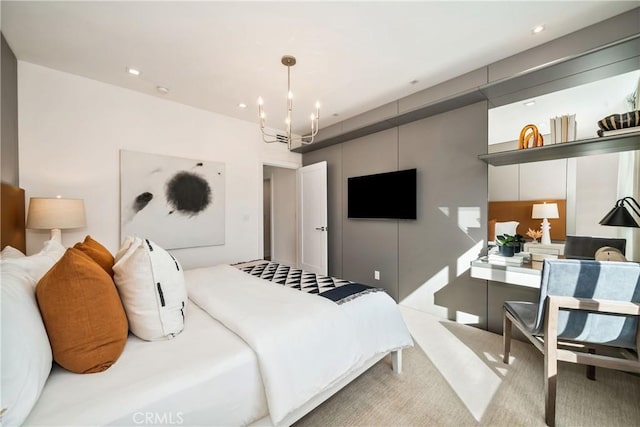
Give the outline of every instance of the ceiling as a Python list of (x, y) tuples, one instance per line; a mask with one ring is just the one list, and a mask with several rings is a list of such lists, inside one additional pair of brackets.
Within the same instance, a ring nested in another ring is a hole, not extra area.
[[(122, 2), (106, 1), (40, 2), (3, 0), (1, 4), (1, 29), (18, 59), (237, 118), (257, 123), (256, 98), (263, 96), (269, 127), (284, 128), (287, 74), (279, 59), (285, 54), (295, 55), (298, 62), (291, 70), (292, 90), (294, 96), (293, 128), (302, 133), (317, 99), (321, 104), (321, 128), (616, 15), (639, 6), (638, 2), (597, 1), (343, 2), (263, 2), (165, 1)], [(137, 68), (142, 72), (137, 78), (125, 72), (127, 67)], [(545, 30), (535, 36), (531, 30), (538, 24), (545, 24)], [(157, 92), (157, 86), (169, 88), (167, 95)], [(239, 108), (239, 103), (246, 103), (249, 108)]]

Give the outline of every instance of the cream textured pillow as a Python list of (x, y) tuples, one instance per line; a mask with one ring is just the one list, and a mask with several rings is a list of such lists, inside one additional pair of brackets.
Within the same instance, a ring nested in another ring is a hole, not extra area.
[(626, 258), (619, 249), (611, 247), (606, 246), (598, 249), (595, 253), (594, 257), (596, 261), (627, 261)]
[(30, 275), (23, 269), (16, 265), (3, 262), (0, 268), (1, 308), (2, 313), (1, 332), (2, 341), (1, 350), (1, 375), (0, 409), (7, 410), (2, 416), (2, 424), (6, 426), (21, 425), (28, 415), (38, 399), (51, 370), (52, 362), (52, 352), (47, 334), (37, 304), (34, 290), (36, 285)]
[(31, 277), (36, 284), (44, 275), (64, 254), (66, 249), (64, 247), (61, 243), (55, 240), (49, 240), (44, 242), (43, 248), (39, 253), (32, 255), (23, 257), (4, 259), (2, 260), (3, 264), (8, 263), (16, 265), (26, 271)]
[(113, 267), (115, 284), (118, 288), (128, 319), (131, 332), (140, 338), (148, 341), (170, 338), (180, 333), (184, 326), (184, 312), (187, 301), (187, 293), (182, 268), (176, 259), (166, 251), (151, 241), (137, 237), (127, 237), (115, 257), (115, 263)]
[(5, 259), (12, 259), (21, 258), (25, 256), (21, 251), (11, 246), (5, 246), (0, 253), (0, 260)]

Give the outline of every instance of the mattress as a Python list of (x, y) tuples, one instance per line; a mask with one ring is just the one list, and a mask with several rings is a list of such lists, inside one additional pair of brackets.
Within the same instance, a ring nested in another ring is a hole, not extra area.
[(244, 341), (194, 304), (190, 304), (186, 310), (185, 327), (182, 333), (168, 341), (147, 342), (130, 335), (122, 355), (112, 367), (101, 373), (80, 375), (68, 372), (55, 364), (40, 398), (24, 425), (54, 426), (91, 425), (246, 425), (269, 414), (256, 356)]

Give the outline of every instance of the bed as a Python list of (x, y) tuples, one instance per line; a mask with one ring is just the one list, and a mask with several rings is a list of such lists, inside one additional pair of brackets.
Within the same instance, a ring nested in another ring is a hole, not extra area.
[[(107, 370), (98, 374), (74, 374), (55, 364), (38, 401), (24, 424), (33, 426), (169, 424), (169, 420), (184, 425), (246, 425), (267, 415), (268, 411), (256, 357), (249, 347), (238, 337), (194, 304), (186, 311), (185, 330), (173, 340), (146, 342), (130, 334), (124, 351), (117, 363)], [(153, 413), (151, 424), (145, 421)]]
[[(184, 271), (189, 301), (182, 332), (170, 340), (148, 342), (129, 334), (124, 350), (116, 363), (104, 372), (82, 375), (69, 372), (54, 363), (38, 398), (23, 425), (291, 425), (391, 352), (393, 371), (401, 372), (401, 350), (413, 344), (396, 304), (384, 291), (325, 276), (320, 277), (284, 266), (274, 267), (292, 273), (285, 281), (278, 281), (279, 274), (272, 274), (270, 279), (257, 277), (274, 266), (261, 260), (247, 264), (214, 266)], [(311, 275), (315, 281), (315, 291), (300, 292), (308, 285)], [(290, 278), (299, 274), (302, 279), (299, 290)], [(3, 319), (3, 335), (12, 325)]]

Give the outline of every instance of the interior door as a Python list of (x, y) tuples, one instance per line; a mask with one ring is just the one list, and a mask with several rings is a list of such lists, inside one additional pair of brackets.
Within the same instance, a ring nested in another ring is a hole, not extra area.
[(328, 274), (328, 238), (327, 215), (327, 161), (317, 163), (299, 168), (297, 172), (297, 189), (298, 259), (302, 269), (311, 272), (324, 275)]

